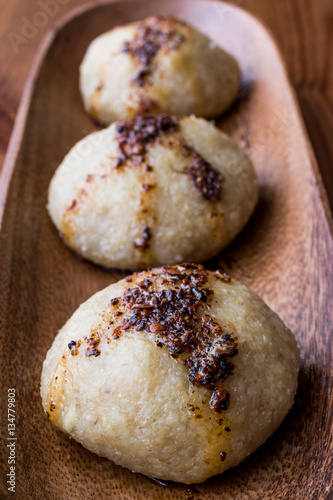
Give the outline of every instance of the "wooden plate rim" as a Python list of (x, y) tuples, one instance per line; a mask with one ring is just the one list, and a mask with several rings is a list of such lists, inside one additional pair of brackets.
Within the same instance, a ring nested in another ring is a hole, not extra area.
[[(6, 201), (11, 178), (14, 170), (23, 135), (36, 81), (43, 61), (56, 37), (59, 31), (75, 18), (91, 10), (97, 9), (103, 6), (121, 4), (125, 3), (132, 0), (117, 0), (109, 2), (99, 0), (96, 2), (90, 2), (72, 9), (63, 16), (46, 34), (42, 40), (38, 48), (35, 56), (23, 91), (6, 154), (2, 170), (0, 174), (0, 230), (1, 228)], [(302, 133), (310, 160), (311, 166), (319, 196), (322, 204), (331, 235), (333, 236), (333, 217), (330, 207), (328, 197), (319, 168), (302, 116), (295, 92), (289, 80), (287, 70), (276, 40), (271, 31), (266, 27), (262, 21), (258, 20), (255, 16), (238, 6), (217, 0), (203, 0), (210, 4), (225, 4), (232, 8), (240, 11), (250, 17), (252, 21), (256, 23), (266, 32), (267, 36), (271, 39), (278, 54), (285, 73), (288, 86), (293, 98), (293, 103), (297, 112), (298, 120), (301, 126)]]

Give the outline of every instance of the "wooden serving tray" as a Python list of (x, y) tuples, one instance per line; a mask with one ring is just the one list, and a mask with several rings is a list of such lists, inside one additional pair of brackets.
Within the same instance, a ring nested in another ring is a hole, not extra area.
[[(46, 39), (40, 50), (24, 94), (4, 169), (3, 190), (12, 171), (12, 178), (2, 222), (0, 257), (1, 394), (4, 426), (1, 433), (4, 443), (8, 436), (6, 405), (8, 388), (16, 388), (16, 499), (187, 499), (191, 497), (203, 499), (331, 499), (332, 377), (332, 285), (333, 265), (332, 220), (318, 171), (280, 54), (270, 35), (258, 21), (237, 7), (210, 1), (176, 0), (137, 0), (81, 8), (60, 24)], [(42, 409), (39, 388), (42, 363), (57, 331), (80, 304), (96, 291), (121, 278), (125, 273), (105, 270), (79, 259), (63, 245), (45, 210), (49, 182), (58, 164), (71, 146), (96, 127), (83, 110), (78, 88), (78, 67), (89, 42), (97, 35), (113, 26), (142, 18), (150, 14), (172, 14), (191, 22), (236, 56), (242, 67), (244, 79), (238, 103), (217, 123), (244, 147), (254, 162), (260, 181), (260, 200), (256, 211), (247, 227), (226, 252), (209, 265), (221, 265), (234, 277), (239, 279), (256, 291), (282, 318), (295, 334), (300, 345), (302, 360), (298, 391), (294, 406), (276, 433), (259, 449), (239, 466), (196, 487), (196, 492), (183, 485), (170, 484), (163, 486), (139, 474), (135, 474), (89, 452), (51, 425)], [(3, 470), (1, 481), (2, 498), (10, 497), (6, 483), (8, 448), (1, 446)]]

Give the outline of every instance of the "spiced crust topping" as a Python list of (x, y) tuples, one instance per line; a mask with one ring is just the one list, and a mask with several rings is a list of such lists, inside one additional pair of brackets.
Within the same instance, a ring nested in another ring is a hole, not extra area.
[[(237, 337), (232, 333), (227, 333), (207, 312), (207, 308), (214, 295), (214, 291), (206, 287), (209, 275), (202, 265), (190, 264), (184, 264), (176, 266), (168, 265), (147, 272), (146, 278), (140, 281), (126, 280), (130, 284), (122, 296), (110, 299), (110, 310), (103, 316), (108, 325), (107, 330), (113, 340), (119, 339), (124, 332), (130, 329), (145, 332), (152, 337), (157, 347), (166, 347), (173, 358), (178, 359), (187, 367), (190, 382), (197, 387), (203, 386), (213, 392), (209, 403), (212, 410), (219, 413), (228, 409), (230, 401), (230, 393), (220, 386), (233, 372), (234, 366), (230, 360), (238, 354)], [(99, 348), (102, 330), (99, 328), (84, 339), (87, 346), (84, 356), (98, 356), (102, 353)], [(76, 355), (81, 341), (71, 341), (68, 345), (72, 355)], [(221, 271), (214, 274), (215, 278), (224, 277), (227, 283), (232, 282), (230, 278)]]
[[(166, 347), (173, 358), (180, 358), (188, 369), (189, 379), (195, 386), (204, 386), (212, 391), (210, 402), (211, 409), (219, 413), (228, 409), (230, 394), (219, 385), (229, 376), (233, 374), (234, 366), (230, 359), (238, 354), (237, 343), (237, 338), (231, 334), (224, 332), (220, 325), (210, 316), (204, 312), (214, 293), (211, 289), (204, 287), (208, 280), (208, 272), (200, 265), (185, 264), (180, 266), (164, 266), (158, 272), (154, 271), (144, 280), (127, 289), (119, 300), (118, 304), (125, 316), (120, 326), (116, 327), (118, 339), (122, 331), (133, 328), (137, 331), (145, 331), (155, 337), (155, 342), (158, 347)], [(165, 289), (156, 291), (154, 286), (158, 283), (166, 285)]]
[(117, 136), (119, 151), (119, 155), (116, 163), (116, 167), (122, 166), (127, 160), (132, 160), (133, 164), (140, 165), (145, 162), (145, 157), (148, 145), (166, 133), (178, 131), (179, 127), (179, 122), (177, 118), (167, 114), (161, 114), (159, 115), (140, 115), (130, 120), (119, 122), (116, 128), (118, 134)]
[(193, 158), (193, 165), (192, 165), (184, 170), (192, 180), (196, 188), (202, 195), (206, 199), (213, 202), (220, 201), (221, 189), (223, 178), (222, 174), (211, 166), (202, 156), (195, 152), (194, 151)]
[[(166, 114), (159, 115), (140, 115), (130, 120), (119, 122), (116, 128), (119, 154), (114, 167), (118, 168), (129, 162), (135, 166), (146, 165), (146, 170), (151, 171), (152, 167), (147, 164), (146, 157), (148, 146), (154, 142), (160, 140), (169, 134), (180, 132), (179, 121), (177, 117)], [(183, 170), (192, 181), (195, 187), (206, 200), (213, 202), (219, 201), (221, 197), (221, 190), (224, 179), (223, 175), (209, 163), (193, 148), (185, 143), (184, 139), (179, 134), (178, 141), (181, 146), (182, 154), (190, 159), (191, 164)], [(153, 186), (149, 184), (144, 184), (143, 190), (149, 191)]]
[(142, 88), (154, 70), (153, 65), (154, 60), (161, 50), (165, 52), (177, 49), (186, 37), (174, 28), (182, 23), (171, 18), (167, 18), (154, 16), (150, 16), (138, 24), (137, 30), (133, 39), (124, 43), (122, 48), (122, 52), (127, 53), (137, 60), (140, 66), (137, 75), (132, 82)]

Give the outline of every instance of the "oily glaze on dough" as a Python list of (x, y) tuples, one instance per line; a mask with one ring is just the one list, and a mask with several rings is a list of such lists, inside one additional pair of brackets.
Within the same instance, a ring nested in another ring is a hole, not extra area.
[(43, 405), (52, 422), (90, 450), (136, 472), (163, 479), (189, 483), (200, 482), (237, 464), (264, 442), (278, 427), (292, 405), (297, 386), (299, 352), (292, 333), (258, 296), (243, 285), (220, 272), (208, 272), (201, 266), (185, 264), (177, 266), (168, 266), (133, 275), (106, 288), (81, 305), (58, 334), (44, 362), (41, 386)]
[(88, 136), (75, 145), (58, 168), (51, 182), (49, 190), (48, 209), (53, 221), (67, 245), (87, 259), (110, 268), (136, 269), (186, 261), (201, 262), (212, 257), (229, 244), (245, 225), (253, 211), (258, 197), (257, 179), (250, 160), (234, 141), (206, 120), (193, 117), (178, 118), (167, 115), (138, 117), (128, 121), (114, 123), (108, 128)]
[(80, 88), (86, 110), (97, 120), (107, 125), (113, 121), (131, 118), (138, 114), (156, 114), (164, 112), (180, 116), (193, 114), (208, 118), (216, 117), (231, 105), (236, 97), (240, 81), (240, 71), (234, 58), (216, 45), (204, 35), (185, 23), (173, 18), (149, 17), (142, 21), (115, 28), (99, 36), (90, 44), (80, 67)]

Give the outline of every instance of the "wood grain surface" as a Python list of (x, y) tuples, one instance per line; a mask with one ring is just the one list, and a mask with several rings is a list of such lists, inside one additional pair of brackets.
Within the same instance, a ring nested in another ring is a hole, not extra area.
[[(316, 164), (277, 48), (267, 32), (256, 20), (239, 9), (209, 2), (144, 0), (124, 2), (93, 9), (74, 18), (56, 32), (36, 74), (29, 111), (17, 144), (18, 156), (13, 148), (11, 157), (15, 167), (3, 220), (0, 244), (0, 263), (1, 401), (6, 403), (8, 387), (16, 387), (16, 499), (190, 499), (277, 499), (312, 500), (332, 498), (332, 227), (332, 221)], [(212, 267), (222, 265), (230, 274), (255, 290), (282, 318), (294, 332), (300, 345), (302, 361), (298, 391), (293, 409), (271, 439), (238, 467), (197, 487), (197, 492), (182, 485), (162, 486), (139, 474), (134, 474), (92, 454), (52, 426), (43, 412), (39, 392), (39, 386), (42, 363), (56, 333), (80, 303), (98, 290), (121, 277), (124, 273), (110, 272), (79, 259), (62, 244), (45, 210), (48, 184), (58, 164), (71, 146), (95, 127), (83, 110), (78, 90), (77, 67), (90, 40), (110, 26), (140, 18), (153, 12), (178, 15), (194, 24), (232, 52), (241, 63), (243, 75), (242, 91), (236, 104), (219, 122), (219, 126), (234, 137), (247, 151), (253, 160), (260, 180), (260, 202), (247, 228), (224, 253), (208, 265)], [(8, 435), (6, 407), (1, 403), (1, 498), (10, 498), (6, 483), (8, 449), (4, 445)]]
[[(333, 83), (333, 0), (233, 0), (234, 4), (242, 7), (261, 19), (272, 31), (277, 40), (287, 67), (290, 79), (295, 89), (305, 122), (319, 165), (332, 207), (333, 208)], [(70, 10), (92, 0), (49, 0), (55, 7), (51, 7), (45, 23), (42, 18), (38, 18), (38, 14), (42, 9), (39, 2), (48, 0), (2, 0), (0, 22), (0, 58), (1, 64), (0, 87), (0, 170), (5, 155), (24, 85), (39, 44), (47, 31), (53, 28), (57, 21)], [(33, 23), (37, 20), (38, 29), (26, 32), (29, 21)], [(26, 40), (16, 45), (11, 34), (22, 36)], [(29, 33), (30, 39), (23, 36)], [(0, 206), (4, 200), (0, 198)]]

